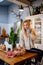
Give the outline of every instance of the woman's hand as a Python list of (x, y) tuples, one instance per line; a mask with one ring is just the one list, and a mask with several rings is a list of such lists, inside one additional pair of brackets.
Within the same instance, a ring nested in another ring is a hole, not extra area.
[(29, 28), (27, 31), (27, 35), (29, 38), (31, 31)]

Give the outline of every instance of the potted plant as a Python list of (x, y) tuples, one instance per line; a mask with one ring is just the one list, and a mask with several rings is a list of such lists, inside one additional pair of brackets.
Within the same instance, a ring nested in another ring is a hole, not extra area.
[(16, 44), (15, 43), (18, 39), (18, 33), (15, 33), (13, 27), (11, 27), (11, 30), (9, 38), (9, 44), (13, 44), (12, 45), (14, 48)]

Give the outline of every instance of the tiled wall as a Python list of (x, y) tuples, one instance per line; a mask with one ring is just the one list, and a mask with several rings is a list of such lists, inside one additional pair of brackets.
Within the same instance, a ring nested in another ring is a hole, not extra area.
[(0, 23), (8, 23), (8, 7), (0, 6)]
[(8, 29), (7, 25), (8, 27), (8, 7), (0, 6), (0, 25), (1, 29), (0, 33), (4, 27), (8, 33), (7, 29), (8, 31)]

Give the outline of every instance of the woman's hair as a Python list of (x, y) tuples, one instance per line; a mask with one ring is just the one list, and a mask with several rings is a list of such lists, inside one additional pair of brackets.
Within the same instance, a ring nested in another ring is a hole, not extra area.
[(30, 20), (25, 20), (22, 24), (23, 29), (24, 27), (24, 23), (27, 23), (29, 27), (30, 25), (31, 20), (29, 19)]
[(22, 23), (22, 28), (24, 31), (25, 36), (27, 37), (26, 31), (24, 27), (24, 23), (27, 23), (29, 28), (31, 20), (29, 19), (28, 19), (26, 20)]

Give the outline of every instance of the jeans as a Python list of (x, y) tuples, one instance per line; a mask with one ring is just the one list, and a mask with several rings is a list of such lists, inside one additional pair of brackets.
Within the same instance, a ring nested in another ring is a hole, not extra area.
[(38, 63), (36, 62), (41, 62), (43, 54), (43, 51), (39, 49), (35, 48), (31, 48), (30, 50), (25, 50), (28, 52), (37, 53), (38, 55), (37, 59), (36, 57), (35, 60), (35, 65)]
[(0, 60), (0, 65), (4, 65), (4, 61)]

